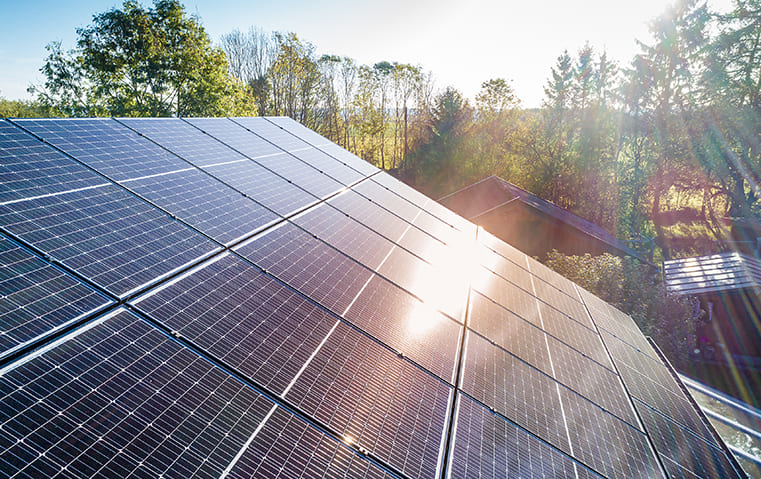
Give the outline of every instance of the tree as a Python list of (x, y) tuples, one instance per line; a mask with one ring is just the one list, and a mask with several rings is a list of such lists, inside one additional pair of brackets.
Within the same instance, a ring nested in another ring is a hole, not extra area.
[(275, 32), (274, 36), (275, 42), (274, 58), (268, 74), (271, 87), (271, 105), (266, 114), (288, 116), (309, 127), (313, 127), (315, 123), (314, 107), (316, 103), (316, 94), (320, 79), (319, 67), (315, 55), (315, 47), (311, 43), (302, 41), (295, 33), (287, 33)]
[(260, 28), (251, 27), (246, 34), (236, 30), (222, 36), (220, 40), (221, 47), (227, 56), (230, 74), (235, 78), (245, 84), (255, 99), (257, 110), (260, 114), (264, 114), (268, 108), (269, 91), (270, 87), (267, 75), (272, 63), (274, 54), (274, 43), (271, 35), (266, 33)]
[(146, 9), (133, 0), (127, 0), (121, 8), (94, 15), (92, 25), (78, 29), (77, 49), (64, 53), (59, 42), (48, 45), (49, 55), (41, 71), (46, 76), (45, 87), (33, 87), (40, 101), (66, 115), (159, 116), (183, 116), (235, 114), (252, 110), (243, 96), (243, 86), (228, 75), (226, 59), (222, 50), (212, 47), (207, 34), (196, 17), (188, 16), (179, 0), (157, 0), (152, 8)]

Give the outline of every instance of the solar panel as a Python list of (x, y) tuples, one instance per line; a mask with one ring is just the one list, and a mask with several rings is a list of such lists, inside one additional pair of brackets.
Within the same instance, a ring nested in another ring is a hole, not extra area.
[(447, 256), (447, 249), (444, 243), (426, 233), (422, 230), (352, 190), (347, 191), (328, 200), (328, 204), (356, 220), (418, 256), (431, 263)]
[(376, 270), (395, 246), (393, 242), (383, 237), (329, 205), (324, 204), (311, 209), (307, 212), (294, 218), (292, 221), (307, 231), (371, 269)]
[(675, 476), (742, 477), (726, 448), (632, 319), (539, 263), (288, 118), (124, 119), (0, 120), (0, 475), (111, 477), (478, 477), (637, 478)]
[(285, 223), (276, 228), (269, 230), (267, 234), (258, 236), (236, 248), (236, 252), (300, 292), (308, 296), (336, 314), (343, 314), (350, 306), (356, 297), (373, 275), (371, 271), (290, 223)]
[(0, 227), (116, 295), (124, 296), (215, 251), (217, 247), (211, 242), (118, 187), (110, 185), (84, 190), (76, 190), (51, 196), (34, 198), (0, 206)]
[(61, 154), (5, 120), (0, 119), (0, 204), (35, 197), (94, 187), (108, 183), (104, 179)]
[(159, 176), (155, 176), (124, 182), (125, 186), (206, 235), (224, 244), (235, 242), (280, 219), (278, 215), (200, 171), (192, 169)]
[(243, 452), (226, 477), (244, 479), (255, 477), (278, 478), (310, 477), (376, 479), (382, 479), (395, 477), (374, 463), (356, 453), (341, 443), (330, 438), (305, 422), (287, 413), (281, 408), (276, 408), (252, 442)]
[(663, 477), (656, 458), (649, 445), (646, 435), (568, 389), (560, 387), (559, 392), (562, 399), (564, 413), (573, 452), (573, 456), (607, 477), (616, 478), (644, 478)]
[(124, 311), (119, 311), (93, 323), (53, 344), (44, 350), (4, 370), (0, 379), (3, 408), (0, 413), (0, 459), (4, 473), (38, 477), (64, 475), (125, 477), (131, 475), (143, 477), (167, 475), (185, 477), (219, 475), (232, 460), (271, 408), (272, 403), (145, 323)]
[(495, 479), (509, 477), (537, 477), (563, 479), (571, 477), (582, 479), (603, 478), (580, 463), (574, 461), (567, 455), (519, 427), (490, 411), (483, 406), (463, 395), (458, 395), (455, 435), (450, 460), (450, 472), (448, 477), (474, 477)]
[(104, 118), (91, 119), (56, 119), (34, 120), (19, 119), (13, 121), (33, 133), (52, 145), (111, 179), (118, 182), (126, 180), (167, 173), (189, 168), (187, 163), (113, 120)]
[(474, 290), (471, 295), (469, 327), (488, 340), (548, 374), (552, 373), (546, 334), (538, 327), (509, 311), (490, 299)]
[(345, 325), (340, 324), (284, 397), (307, 414), (336, 431), (343, 437), (404, 474), (413, 477), (437, 477), (451, 392), (451, 387)]
[(350, 185), (365, 177), (365, 175), (349, 167), (310, 145), (297, 137), (263, 118), (248, 117), (232, 119), (237, 123), (269, 142), (288, 152), (290, 156), (297, 158), (326, 175), (346, 186)]
[(155, 289), (132, 302), (138, 309), (176, 333), (274, 393), (281, 395), (338, 320), (303, 297), (274, 280), (240, 258), (230, 254), (225, 254), (212, 261), (187, 273), (165, 287)]
[(477, 335), (468, 332), (463, 368), (461, 388), (464, 392), (557, 448), (570, 454), (570, 449), (557, 384), (553, 379), (507, 352), (496, 347)]
[(388, 345), (393, 349), (447, 381), (452, 382), (453, 378), (461, 331), (461, 325), (434, 310), (399, 288), (380, 277), (374, 276), (366, 284), (344, 315), (351, 322)]
[(691, 475), (708, 478), (715, 477), (728, 477), (737, 475), (737, 471), (728, 459), (724, 451), (715, 446), (694, 437), (691, 432), (637, 400), (636, 405), (655, 444), (656, 449), (660, 455), (668, 458), (667, 468), (673, 477), (686, 477), (685, 470)]
[(268, 117), (266, 120), (280, 127), (320, 150), (325, 152), (359, 172), (366, 176), (369, 176), (379, 171), (379, 170), (360, 158), (346, 150), (340, 147), (308, 128), (288, 117)]
[(81, 319), (96, 313), (111, 303), (111, 301), (57, 267), (48, 263), (0, 234), (0, 291), (2, 295), (0, 302), (0, 358), (18, 349)]

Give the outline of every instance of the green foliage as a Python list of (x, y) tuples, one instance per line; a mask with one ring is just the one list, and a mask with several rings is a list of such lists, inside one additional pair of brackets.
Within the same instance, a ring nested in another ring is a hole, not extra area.
[(0, 97), (0, 118), (36, 118), (50, 116), (54, 113), (47, 108), (36, 101), (16, 100), (10, 100)]
[(213, 116), (252, 113), (254, 107), (246, 98), (243, 85), (228, 75), (226, 58), (221, 49), (212, 47), (208, 36), (196, 17), (188, 16), (179, 0), (157, 0), (152, 8), (146, 9), (133, 0), (127, 0), (121, 8), (94, 15), (91, 26), (78, 29), (77, 49), (64, 53), (59, 42), (48, 45), (49, 55), (41, 71), (46, 78), (44, 87), (32, 87), (41, 103), (67, 116), (171, 116)]
[(651, 267), (628, 257), (623, 258), (607, 254), (596, 256), (568, 256), (554, 250), (547, 255), (546, 265), (631, 316), (644, 333), (652, 337), (667, 357), (678, 367), (683, 367), (688, 364), (690, 354), (696, 345), (696, 328), (704, 315), (695, 299), (678, 297), (667, 295), (663, 284), (657, 281)]

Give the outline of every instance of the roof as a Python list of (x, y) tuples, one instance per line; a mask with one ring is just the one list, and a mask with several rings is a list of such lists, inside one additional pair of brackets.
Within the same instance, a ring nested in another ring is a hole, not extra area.
[(288, 118), (129, 119), (0, 120), (0, 471), (9, 476), (208, 477), (322, 477), (381, 478), (502, 477), (653, 478), (686, 470), (715, 477), (742, 477), (728, 449), (690, 400), (672, 370), (628, 316), (442, 206)]
[(679, 294), (699, 294), (747, 289), (761, 288), (761, 262), (756, 258), (737, 252), (730, 252), (721, 254), (664, 261), (664, 280), (668, 291)]
[(471, 221), (478, 223), (480, 218), (497, 210), (514, 208), (517, 204), (521, 204), (569, 226), (590, 237), (607, 245), (611, 248), (638, 259), (644, 262), (648, 262), (642, 256), (600, 226), (531, 193), (497, 176), (493, 175), (439, 199), (439, 202)]

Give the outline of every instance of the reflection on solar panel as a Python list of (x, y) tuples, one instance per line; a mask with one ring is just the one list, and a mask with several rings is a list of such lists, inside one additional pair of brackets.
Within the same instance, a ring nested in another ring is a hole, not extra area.
[(0, 134), (0, 472), (11, 477), (322, 477), (369, 478), (550, 477), (559, 478), (744, 477), (730, 453), (688, 398), (673, 372), (626, 315), (352, 154), (288, 118), (174, 119), (1, 120)]

